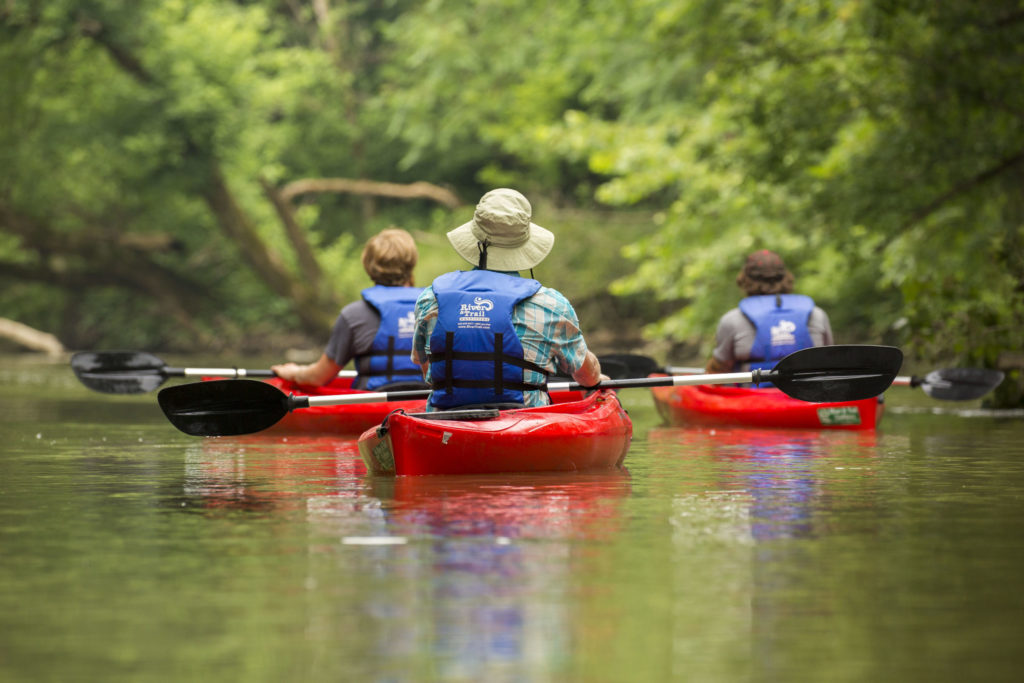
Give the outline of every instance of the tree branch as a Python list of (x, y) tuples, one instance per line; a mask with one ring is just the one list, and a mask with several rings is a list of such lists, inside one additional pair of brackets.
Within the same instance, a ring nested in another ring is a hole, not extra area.
[(142, 83), (151, 84), (155, 81), (151, 75), (134, 55), (112, 41), (106, 27), (101, 21), (89, 17), (85, 17), (79, 20), (79, 27), (82, 35), (91, 39), (106, 50), (113, 60), (126, 72)]
[(92, 261), (88, 270), (68, 267), (55, 268), (49, 265), (32, 266), (21, 263), (0, 262), (0, 270), (4, 277), (21, 282), (37, 282), (70, 291), (79, 292), (90, 289), (113, 287), (136, 293), (142, 292), (155, 301), (158, 307), (179, 325), (190, 332), (200, 343), (213, 348), (218, 346), (217, 339), (196, 326), (192, 313), (196, 299), (203, 301), (203, 290), (194, 284), (147, 260), (140, 263), (116, 258), (110, 258), (98, 262)]
[(312, 5), (315, 19), (319, 29), (319, 34), (323, 40), (325, 48), (328, 53), (339, 68), (343, 66), (343, 62), (338, 42), (334, 34), (334, 29), (330, 17), (330, 9), (328, 4), (328, 0), (312, 0)]
[(991, 180), (1024, 161), (1024, 149), (1006, 158), (994, 166), (960, 182), (930, 202), (914, 210), (901, 227), (901, 232), (926, 218), (953, 199)]
[(302, 194), (313, 193), (343, 193), (370, 196), (377, 196), (404, 199), (430, 199), (449, 208), (456, 208), (462, 204), (457, 195), (445, 188), (423, 181), (406, 184), (401, 184), (358, 179), (336, 178), (311, 178), (294, 181), (285, 185), (280, 194), (283, 200), (289, 201)]
[(224, 231), (237, 245), (243, 257), (274, 293), (289, 299), (294, 303), (295, 310), (305, 331), (311, 334), (322, 335), (324, 329), (328, 329), (333, 321), (333, 312), (327, 315), (321, 302), (314, 291), (301, 280), (293, 277), (275, 253), (269, 249), (258, 234), (250, 219), (236, 202), (218, 167), (214, 163), (209, 180), (202, 195)]
[(265, 179), (261, 177), (260, 182), (265, 195), (270, 200), (285, 228), (286, 233), (295, 252), (301, 269), (310, 287), (315, 291), (320, 292), (322, 278), (322, 271), (311, 246), (304, 232), (298, 223), (291, 205), (281, 196), (280, 192)]

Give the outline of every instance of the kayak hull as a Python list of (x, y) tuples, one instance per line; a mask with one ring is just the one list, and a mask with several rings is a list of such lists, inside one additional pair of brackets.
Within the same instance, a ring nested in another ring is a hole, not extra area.
[(651, 389), (655, 404), (662, 417), (668, 424), (680, 426), (692, 425), (733, 426), (772, 428), (862, 430), (875, 429), (882, 416), (883, 408), (880, 397), (846, 402), (811, 403), (792, 398), (776, 388), (757, 388), (714, 385), (659, 387)]
[(400, 413), (392, 414), (384, 425), (367, 430), (359, 439), (360, 453), (370, 473), (381, 475), (491, 474), (496, 473), (577, 471), (621, 468), (631, 441), (633, 424), (613, 392), (601, 391), (579, 400), (541, 407), (500, 411), (496, 418), (481, 420), (428, 419)]
[[(338, 435), (355, 437), (367, 430), (378, 425), (393, 411), (422, 412), (426, 410), (426, 398), (417, 400), (350, 404), (327, 406), (315, 406), (292, 411), (261, 434), (277, 434)], [(352, 379), (339, 377), (324, 386), (312, 387), (298, 384), (274, 377), (263, 380), (287, 394), (313, 396), (358, 394), (367, 392), (351, 388)], [(552, 403), (558, 403), (579, 400), (584, 395), (579, 390), (551, 393)]]

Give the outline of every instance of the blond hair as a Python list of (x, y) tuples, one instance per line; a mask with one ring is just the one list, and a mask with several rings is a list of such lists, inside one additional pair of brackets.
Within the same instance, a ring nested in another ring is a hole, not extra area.
[(387, 228), (368, 240), (362, 252), (362, 264), (368, 276), (377, 284), (389, 286), (398, 286), (407, 284), (411, 280), (413, 270), (418, 260), (418, 252), (413, 237), (407, 231), (397, 228)]

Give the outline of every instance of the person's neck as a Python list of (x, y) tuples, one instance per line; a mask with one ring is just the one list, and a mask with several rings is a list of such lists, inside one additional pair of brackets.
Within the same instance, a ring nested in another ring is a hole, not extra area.
[(485, 270), (498, 273), (512, 276), (521, 277), (521, 273), (518, 271), (506, 271), (494, 269), (486, 268), (480, 268), (479, 266), (475, 266), (472, 270)]

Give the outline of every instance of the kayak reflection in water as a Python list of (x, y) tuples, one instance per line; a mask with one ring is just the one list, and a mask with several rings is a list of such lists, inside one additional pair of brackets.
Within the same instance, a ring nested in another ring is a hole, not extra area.
[[(424, 290), (416, 304), (412, 359), (421, 366), (433, 391), (427, 405), (430, 411), (472, 406), (504, 408), (544, 406), (551, 402), (545, 387), (548, 375), (566, 374), (589, 388), (603, 380), (598, 359), (587, 347), (574, 309), (562, 294), (532, 279), (532, 269), (546, 257), (554, 243), (554, 234), (532, 222), (532, 206), (525, 196), (513, 189), (499, 188), (486, 193), (477, 204), (472, 220), (446, 234), (455, 251), (475, 268), (443, 274)], [(530, 270), (531, 279), (519, 276), (521, 270)]]
[(756, 369), (770, 369), (783, 357), (795, 351), (814, 346), (825, 346), (835, 344), (828, 316), (810, 297), (793, 293), (794, 278), (779, 255), (769, 250), (761, 250), (750, 254), (736, 279), (737, 284), (746, 295), (739, 305), (722, 316), (717, 327), (715, 347), (706, 367), (708, 373), (744, 372)]
[(317, 362), (306, 365), (288, 363), (272, 366), (272, 370), (282, 379), (306, 386), (319, 387), (331, 382), (348, 362), (354, 359), (358, 375), (352, 383), (352, 388), (376, 391), (426, 388), (421, 379), (421, 369), (408, 357), (412, 348), (413, 312), (415, 301), (423, 289), (414, 286), (413, 270), (418, 260), (418, 252), (414, 239), (407, 231), (389, 227), (368, 240), (362, 253), (363, 266), (374, 285), (362, 291), (362, 298), (345, 306), (337, 317), (325, 350)]

